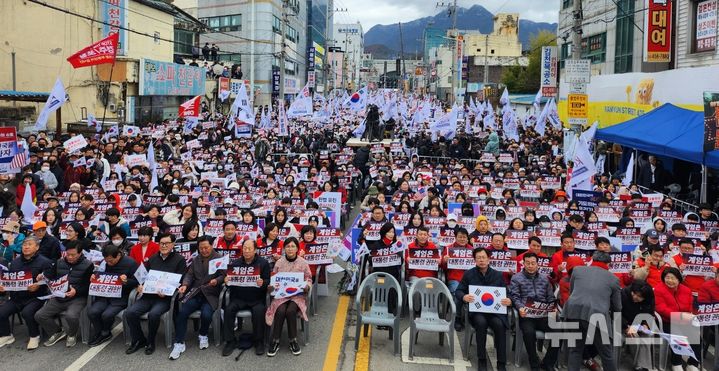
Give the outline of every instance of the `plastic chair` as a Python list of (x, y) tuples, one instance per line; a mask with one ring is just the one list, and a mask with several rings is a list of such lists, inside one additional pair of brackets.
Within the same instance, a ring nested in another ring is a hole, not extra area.
[[(413, 361), (414, 355), (414, 347), (417, 337), (419, 331), (426, 331), (439, 333), (440, 345), (443, 345), (443, 334), (446, 333), (449, 339), (449, 361), (453, 364), (454, 344), (454, 318), (456, 311), (456, 307), (449, 290), (443, 282), (435, 278), (420, 278), (413, 283), (408, 292), (409, 302), (409, 311), (412, 318), (410, 325), (410, 340), (409, 359)], [(440, 309), (441, 296), (445, 296), (451, 309), (449, 312), (450, 320), (440, 318), (439, 313), (445, 313)], [(420, 317), (414, 317), (415, 305), (413, 298), (416, 291), (420, 296), (420, 306), (421, 310)]]
[[(161, 321), (164, 328), (165, 345), (169, 350), (173, 344), (174, 320), (175, 303), (178, 296), (177, 290), (175, 290), (170, 303), (170, 309), (161, 316)], [(128, 343), (129, 333), (129, 326), (124, 315), (125, 311), (124, 309), (121, 313), (123, 314), (123, 327), (125, 334), (126, 343)], [(129, 298), (128, 309), (137, 299), (137, 293), (133, 297), (132, 292)], [(146, 313), (139, 318), (142, 320), (148, 320), (148, 314)]]
[[(358, 350), (360, 338), (360, 330), (364, 325), (364, 336), (367, 336), (369, 325), (386, 326), (391, 326), (392, 328), (389, 333), (389, 339), (394, 341), (394, 355), (400, 355), (400, 338), (399, 334), (400, 326), (400, 315), (402, 308), (401, 286), (393, 276), (389, 274), (380, 272), (375, 272), (366, 277), (362, 282), (357, 292), (355, 303), (357, 314), (357, 318), (355, 344), (355, 350)], [(395, 290), (397, 297), (397, 314), (389, 313), (389, 296), (391, 290)], [(363, 312), (362, 299), (366, 299), (364, 307), (368, 309)]]
[[(463, 340), (465, 352), (463, 353), (463, 357), (465, 361), (469, 360), (470, 347), (472, 343), (472, 340), (476, 332), (469, 319), (469, 305), (465, 302), (463, 310), (463, 316), (465, 325), (464, 336)], [(506, 346), (507, 348), (506, 353), (507, 355), (511, 354), (512, 349), (511, 332), (512, 325), (514, 322), (514, 317), (511, 311), (509, 313), (508, 319), (510, 326), (506, 330)], [(494, 336), (493, 331), (489, 326), (487, 330), (490, 335)]]
[[(659, 364), (653, 365), (657, 368), (661, 370), (665, 370), (667, 366), (667, 361), (669, 354), (669, 344), (662, 338), (660, 338), (659, 352), (657, 362)], [(656, 311), (654, 315), (656, 319), (658, 331), (664, 333), (663, 323), (660, 315)], [(703, 355), (701, 351), (700, 354), (696, 355), (698, 359), (700, 365), (703, 365)], [(701, 345), (704, 337), (700, 336), (700, 349), (704, 349)]]
[[(523, 340), (523, 333), (519, 324), (519, 314), (516, 308), (512, 308), (512, 314), (514, 318), (517, 318), (514, 341), (513, 340), (515, 350), (514, 355), (514, 363), (516, 368), (520, 368), (526, 354), (526, 351)], [(538, 344), (542, 344), (545, 339), (545, 334), (543, 331), (536, 330), (535, 335)]]
[[(225, 290), (224, 286), (220, 295), (220, 305), (218, 309), (213, 312), (211, 326), (213, 330), (213, 335), (216, 347), (220, 345), (222, 341), (222, 316), (221, 312), (222, 304), (222, 296)], [(187, 318), (196, 321), (201, 319), (201, 310), (197, 310), (190, 314), (191, 315)], [(182, 307), (182, 303), (180, 301), (180, 308)]]
[[(95, 296), (89, 295), (86, 308), (84, 310), (85, 314), (81, 315), (81, 323), (80, 321), (81, 330), (82, 332), (83, 324), (83, 320), (87, 320), (87, 329), (88, 339), (92, 331), (92, 325), (89, 318), (88, 312), (95, 300)], [(123, 309), (115, 316), (123, 325), (123, 334), (125, 342), (128, 346), (130, 344), (129, 329), (124, 319), (124, 315), (125, 309)], [(128, 295), (128, 303), (127, 307), (129, 307), (135, 300), (137, 293), (134, 288)], [(84, 343), (88, 343), (84, 339), (83, 340)]]
[[(230, 292), (227, 286), (224, 286), (220, 295), (220, 308), (213, 315), (213, 329), (216, 339), (216, 344), (219, 345), (223, 340), (224, 342), (223, 335), (222, 326), (232, 326), (234, 327), (235, 323), (230, 324), (222, 323), (224, 316), (224, 310), (230, 303)], [(245, 309), (237, 312), (235, 318), (240, 318), (241, 320), (248, 319), (251, 323), (252, 313), (250, 310)], [(269, 297), (267, 300), (266, 307), (269, 307)], [(218, 325), (214, 326), (216, 322)]]

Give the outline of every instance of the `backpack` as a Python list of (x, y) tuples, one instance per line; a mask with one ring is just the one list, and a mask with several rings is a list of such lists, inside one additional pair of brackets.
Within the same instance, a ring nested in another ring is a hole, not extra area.
[(239, 337), (237, 343), (237, 347), (240, 351), (240, 352), (235, 359), (235, 361), (238, 361), (239, 359), (245, 351), (252, 348), (253, 346), (253, 335), (250, 333), (242, 333)]

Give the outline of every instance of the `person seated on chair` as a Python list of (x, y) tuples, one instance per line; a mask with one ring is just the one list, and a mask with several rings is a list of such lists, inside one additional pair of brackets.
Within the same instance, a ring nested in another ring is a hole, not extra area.
[[(487, 370), (487, 360), (486, 345), (487, 329), (491, 328), (494, 334), (494, 341), (497, 357), (497, 371), (506, 371), (506, 331), (509, 327), (508, 314), (497, 314), (473, 312), (469, 315), (469, 322), (475, 328), (479, 370)], [(483, 248), (474, 248), (473, 253), (476, 266), (466, 271), (463, 276), (455, 292), (455, 297), (468, 304), (476, 301), (475, 295), (469, 292), (469, 285), (505, 287), (504, 279), (501, 273), (489, 267), (489, 252)], [(502, 306), (508, 307), (512, 305), (512, 301), (508, 298), (504, 298), (499, 301)]]
[[(47, 258), (39, 254), (39, 240), (33, 236), (29, 236), (22, 243), (22, 253), (11, 262), (9, 267), (9, 274), (15, 274), (19, 277), (30, 271), (32, 277), (33, 283), (28, 286), (26, 291), (9, 291), (9, 298), (0, 307), (0, 348), (13, 343), (15, 339), (10, 330), (10, 318), (13, 314), (20, 313), (27, 326), (30, 338), (27, 346), (27, 350), (34, 350), (39, 346), (40, 336), (40, 328), (34, 317), (35, 313), (43, 306), (44, 302), (37, 298), (47, 294), (47, 286), (38, 284), (38, 276), (45, 270), (52, 266), (52, 262)], [(5, 293), (5, 288), (0, 285), (0, 293)]]
[[(385, 223), (380, 230), (380, 240), (366, 242), (369, 250), (369, 260), (371, 268), (371, 273), (379, 272), (388, 274), (395, 278), (397, 282), (401, 282), (402, 251), (394, 251), (397, 247), (396, 229), (393, 223)], [(391, 290), (388, 295), (388, 311), (395, 314), (398, 293), (394, 290)], [(389, 330), (391, 326), (378, 326), (378, 330)]]
[[(155, 339), (160, 323), (161, 316), (170, 309), (172, 298), (161, 294), (143, 294), (143, 284), (137, 287), (137, 293), (143, 295), (136, 302), (125, 311), (125, 318), (129, 328), (132, 341), (130, 347), (126, 349), (126, 354), (132, 354), (144, 347), (147, 356), (155, 352)], [(179, 274), (183, 274), (186, 270), (186, 262), (182, 255), (174, 251), (175, 236), (168, 233), (160, 233), (159, 238), (159, 251), (150, 257), (145, 265), (148, 272), (154, 270)], [(148, 315), (148, 332), (147, 337), (143, 334), (141, 323), (141, 317), (144, 313)]]
[(235, 323), (237, 311), (249, 310), (252, 314), (253, 341), (257, 355), (263, 355), (265, 351), (264, 337), (265, 333), (264, 317), (266, 310), (266, 296), (270, 278), (270, 266), (267, 260), (257, 255), (257, 245), (255, 241), (248, 239), (242, 243), (242, 257), (231, 262), (228, 266), (228, 272), (232, 275), (238, 275), (244, 279), (243, 283), (234, 285), (228, 275), (225, 279), (225, 283), (229, 286), (230, 301), (224, 311), (224, 329), (226, 342), (222, 352), (222, 356), (230, 356), (238, 344), (235, 338)]
[(88, 316), (90, 319), (94, 332), (89, 343), (89, 347), (97, 346), (107, 341), (112, 339), (111, 329), (114, 323), (116, 315), (127, 307), (128, 299), (131, 291), (139, 284), (134, 275), (138, 268), (138, 263), (123, 252), (121, 247), (114, 244), (109, 244), (104, 246), (102, 252), (105, 263), (105, 269), (103, 273), (109, 275), (116, 275), (122, 285), (121, 297), (117, 298), (101, 297), (95, 297), (91, 306), (88, 310)]
[[(414, 250), (422, 249), (425, 250), (438, 250), (436, 245), (430, 240), (429, 230), (424, 226), (419, 226), (417, 230), (416, 238), (414, 242), (410, 243), (405, 253), (405, 261), (410, 261)], [(418, 269), (411, 269), (408, 267), (412, 264), (407, 264), (406, 274), (407, 280), (411, 282), (419, 278), (431, 277), (436, 278), (438, 277), (438, 270)], [(437, 251), (437, 258), (439, 255), (439, 251)]]
[(525, 348), (529, 359), (530, 369), (534, 371), (542, 368), (546, 370), (553, 370), (558, 354), (559, 348), (550, 344), (544, 359), (541, 364), (537, 354), (537, 346), (536, 331), (550, 332), (552, 331), (548, 323), (548, 316), (536, 317), (528, 315), (528, 307), (531, 303), (554, 303), (556, 298), (553, 292), (553, 288), (547, 276), (538, 272), (538, 255), (533, 252), (524, 253), (523, 260), (524, 267), (520, 273), (513, 275), (508, 290), (508, 294), (519, 313), (518, 323), (522, 333)]
[[(448, 264), (450, 257), (463, 256), (469, 257), (473, 250), (472, 246), (469, 242), (469, 234), (466, 229), (460, 227), (455, 233), (455, 242), (445, 249), (442, 260), (442, 265), (446, 273), (447, 286), (452, 294), (453, 296), (465, 271), (467, 270), (452, 268), (448, 268)], [(455, 303), (457, 308), (454, 327), (456, 331), (461, 332), (464, 328), (464, 324), (462, 320), (462, 311), (463, 309), (462, 302), (455, 297)]]
[[(93, 263), (83, 255), (82, 245), (74, 244), (67, 248), (65, 257), (58, 259), (54, 267), (44, 271), (42, 275), (48, 281), (58, 280), (67, 275), (68, 291), (64, 293), (65, 297), (51, 297), (46, 303), (35, 315), (35, 319), (45, 332), (52, 336), (43, 344), (48, 347), (67, 337), (66, 347), (74, 347), (77, 342), (76, 338), (79, 327), (81, 313), (87, 302), (90, 280), (94, 267)], [(58, 319), (63, 317), (68, 326), (63, 330), (58, 323)]]
[[(273, 270), (273, 274), (288, 272), (301, 272), (304, 276), (305, 284), (303, 292), (297, 295), (273, 299), (265, 315), (265, 320), (268, 326), (272, 326), (274, 324), (271, 343), (267, 353), (269, 357), (275, 356), (279, 349), (279, 343), (283, 325), (285, 321), (287, 322), (290, 351), (295, 355), (301, 354), (301, 350), (297, 341), (297, 320), (298, 312), (302, 316), (303, 320), (308, 321), (306, 294), (308, 292), (313, 282), (309, 266), (305, 260), (298, 255), (299, 247), (299, 243), (296, 238), (291, 237), (284, 241), (284, 256), (277, 261)], [(279, 285), (274, 286), (270, 286), (270, 290), (279, 290)]]
[(214, 312), (219, 308), (220, 293), (225, 271), (220, 269), (216, 270), (213, 274), (209, 274), (210, 260), (221, 258), (222, 254), (212, 249), (212, 243), (209, 237), (203, 236), (198, 238), (198, 255), (194, 258), (183, 279), (181, 285), (178, 289), (182, 303), (175, 322), (175, 335), (173, 348), (169, 357), (172, 361), (178, 359), (186, 348), (184, 343), (187, 330), (188, 319), (195, 311), (200, 310), (199, 349), (205, 349), (209, 348), (208, 333)]

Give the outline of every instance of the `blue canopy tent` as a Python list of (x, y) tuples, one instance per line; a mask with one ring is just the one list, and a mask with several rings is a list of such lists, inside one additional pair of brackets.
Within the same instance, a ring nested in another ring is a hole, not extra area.
[(691, 111), (668, 103), (636, 118), (607, 128), (597, 130), (596, 139), (616, 143), (643, 151), (674, 158), (702, 165), (702, 202), (706, 196), (706, 167), (719, 168), (719, 151), (703, 152), (704, 136), (704, 112)]

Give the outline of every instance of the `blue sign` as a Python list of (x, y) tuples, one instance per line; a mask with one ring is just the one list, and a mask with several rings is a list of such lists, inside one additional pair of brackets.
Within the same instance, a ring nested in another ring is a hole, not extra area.
[(119, 40), (117, 50), (117, 55), (122, 56), (127, 54), (127, 50), (126, 47), (128, 22), (126, 9), (128, 8), (127, 0), (98, 0), (100, 11), (100, 18), (103, 23), (102, 28), (102, 33), (101, 38), (105, 38), (111, 34), (119, 33)]
[(146, 59), (141, 59), (140, 64), (140, 72), (139, 95), (159, 95), (190, 96), (205, 95), (205, 73), (204, 68)]
[(602, 192), (597, 192), (573, 189), (573, 200), (577, 201), (578, 209), (582, 211), (593, 211), (598, 204), (599, 200), (602, 196)]
[(313, 47), (309, 47), (308, 50), (308, 64), (307, 66), (308, 70), (314, 70), (315, 66), (315, 48)]

